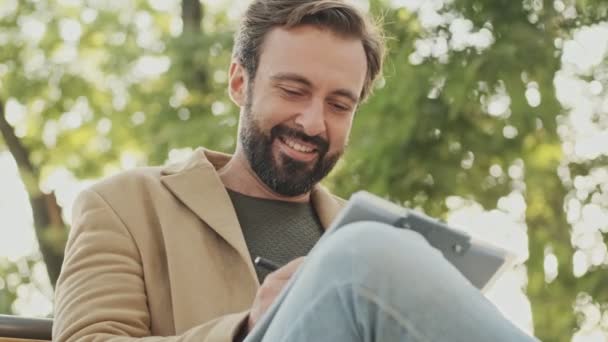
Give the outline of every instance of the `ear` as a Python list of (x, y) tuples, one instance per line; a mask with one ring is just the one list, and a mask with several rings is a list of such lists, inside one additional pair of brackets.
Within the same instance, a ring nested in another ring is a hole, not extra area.
[(229, 95), (231, 99), (237, 106), (242, 107), (246, 104), (247, 89), (248, 84), (247, 80), (247, 76), (245, 71), (241, 64), (233, 61), (230, 66), (229, 75)]

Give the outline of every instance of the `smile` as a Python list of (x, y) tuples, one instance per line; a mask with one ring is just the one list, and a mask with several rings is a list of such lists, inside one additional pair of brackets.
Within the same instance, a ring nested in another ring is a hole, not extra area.
[(311, 153), (316, 151), (316, 149), (308, 146), (306, 146), (292, 139), (287, 138), (283, 137), (279, 137), (279, 140), (291, 148), (299, 152), (306, 153)]

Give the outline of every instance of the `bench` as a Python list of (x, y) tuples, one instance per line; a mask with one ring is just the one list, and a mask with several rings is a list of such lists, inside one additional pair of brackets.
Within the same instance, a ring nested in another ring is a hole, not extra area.
[(7, 315), (0, 315), (0, 342), (16, 342), (51, 341), (52, 337), (52, 319), (22, 317)]

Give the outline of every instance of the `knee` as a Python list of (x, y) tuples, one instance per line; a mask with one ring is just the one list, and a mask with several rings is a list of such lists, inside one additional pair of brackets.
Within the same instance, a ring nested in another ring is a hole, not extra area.
[(437, 257), (438, 251), (431, 247), (423, 236), (412, 230), (401, 229), (382, 223), (367, 221), (363, 221), (346, 225), (331, 235), (319, 252), (319, 257), (324, 260), (325, 267), (334, 268), (334, 272), (343, 272), (345, 268), (349, 268), (351, 273), (356, 273), (367, 278), (384, 277), (388, 274), (402, 274), (406, 272), (413, 271), (421, 266), (420, 260)]
[(425, 253), (432, 248), (422, 235), (412, 230), (398, 228), (387, 224), (369, 221), (359, 221), (361, 222), (352, 223), (342, 227), (329, 238), (332, 242), (333, 247), (337, 249), (346, 248), (352, 248), (355, 252), (355, 256), (368, 260), (391, 254), (384, 252), (395, 251)]

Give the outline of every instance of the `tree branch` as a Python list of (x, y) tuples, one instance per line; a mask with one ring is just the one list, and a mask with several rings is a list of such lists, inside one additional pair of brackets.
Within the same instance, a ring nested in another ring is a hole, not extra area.
[(4, 111), (4, 104), (1, 98), (0, 101), (0, 132), (10, 153), (12, 154), (20, 168), (23, 168), (33, 176), (37, 178), (37, 170), (32, 164), (29, 158), (29, 151), (24, 147), (19, 139), (14, 132), (14, 129), (10, 125), (6, 119)]
[(54, 193), (46, 194), (39, 190), (39, 171), (31, 162), (29, 158), (29, 150), (23, 145), (21, 141), (16, 135), (13, 128), (6, 119), (4, 108), (4, 104), (0, 98), (0, 133), (4, 141), (17, 164), (21, 178), (25, 185), (32, 210), (36, 235), (52, 286), (54, 286), (60, 271), (63, 258), (63, 238), (66, 233), (65, 226), (61, 214), (61, 208), (58, 204)]

